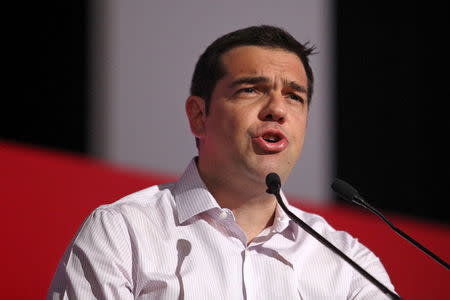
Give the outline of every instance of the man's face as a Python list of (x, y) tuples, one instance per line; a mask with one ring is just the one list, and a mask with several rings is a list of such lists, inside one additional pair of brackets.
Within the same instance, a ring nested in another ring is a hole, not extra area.
[(302, 62), (296, 54), (279, 49), (250, 46), (241, 46), (224, 53), (222, 61), (226, 74), (216, 85), (212, 93), (209, 111), (205, 121), (205, 134), (199, 138), (203, 141), (200, 150), (201, 159), (206, 159), (215, 166), (217, 172), (236, 178), (245, 177), (259, 183), (264, 182), (266, 175), (271, 172), (277, 172), (284, 182), (285, 181), (299, 157), (303, 146), (307, 121), (308, 110), (307, 101), (307, 77)]

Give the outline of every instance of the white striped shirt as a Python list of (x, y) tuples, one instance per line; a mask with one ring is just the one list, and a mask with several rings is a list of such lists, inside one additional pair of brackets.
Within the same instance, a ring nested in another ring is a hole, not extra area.
[[(194, 159), (178, 182), (151, 187), (128, 196), (114, 203), (98, 207), (85, 221), (61, 260), (48, 293), (48, 299), (244, 299), (252, 300), (275, 299), (389, 299), (347, 263), (300, 228), (278, 206), (273, 225), (261, 232), (248, 246), (246, 236), (235, 220), (231, 211), (218, 205), (201, 180)], [(295, 214), (389, 288), (393, 289), (386, 271), (377, 257), (348, 233), (334, 230), (322, 217), (288, 206)]]

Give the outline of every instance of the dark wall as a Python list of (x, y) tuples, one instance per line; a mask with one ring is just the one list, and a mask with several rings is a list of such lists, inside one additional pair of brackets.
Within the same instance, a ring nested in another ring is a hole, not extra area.
[(440, 18), (439, 8), (433, 7), (432, 12), (421, 6), (420, 11), (409, 1), (406, 6), (394, 1), (357, 2), (337, 1), (337, 30), (336, 39), (338, 64), (337, 69), (337, 149), (338, 177), (354, 185), (368, 201), (385, 212), (396, 212), (439, 221), (450, 222), (447, 209), (445, 209), (446, 191), (439, 178), (449, 173), (444, 166), (445, 156), (438, 151), (443, 143), (445, 120), (436, 117), (444, 107), (441, 101), (448, 101), (448, 84), (442, 81), (448, 71), (442, 67), (448, 61), (447, 54), (442, 45), (448, 37), (446, 18)]
[(4, 28), (10, 35), (7, 45), (8, 51), (5, 61), (8, 65), (4, 95), (0, 105), (1, 115), (0, 139), (25, 143), (67, 150), (82, 153), (87, 151), (87, 144), (86, 139), (88, 106), (87, 95), (88, 71), (87, 60), (88, 42), (87, 1), (69, 1), (39, 2), (33, 5), (23, 3), (8, 11), (9, 28)]

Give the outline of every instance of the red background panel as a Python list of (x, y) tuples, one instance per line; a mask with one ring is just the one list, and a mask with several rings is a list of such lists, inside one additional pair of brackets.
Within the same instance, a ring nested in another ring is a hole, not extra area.
[[(128, 194), (155, 184), (171, 181), (176, 178), (170, 176), (115, 167), (97, 160), (71, 154), (7, 143), (0, 142), (0, 196), (3, 206), (0, 230), (2, 241), (1, 252), (3, 270), (0, 276), (2, 299), (44, 299), (55, 269), (66, 247), (82, 222), (95, 207), (112, 202)], [(376, 216), (359, 208), (337, 205), (315, 206), (306, 201), (297, 201), (291, 198), (291, 202), (305, 210), (323, 215), (336, 229), (348, 231), (374, 251), (380, 258), (386, 267), (397, 290), (404, 299), (450, 299), (450, 272), (398, 235)], [(448, 262), (450, 258), (450, 228), (446, 225), (395, 215), (387, 215), (391, 222), (429, 249)]]

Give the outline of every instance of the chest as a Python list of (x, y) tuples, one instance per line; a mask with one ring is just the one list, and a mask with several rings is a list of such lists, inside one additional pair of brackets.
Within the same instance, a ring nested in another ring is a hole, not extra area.
[(345, 270), (334, 258), (325, 251), (299, 246), (293, 241), (287, 241), (281, 236), (275, 236), (262, 243), (246, 247), (239, 238), (235, 237), (232, 231), (222, 228), (217, 228), (208, 224), (197, 224), (199, 225), (168, 231), (142, 232), (139, 236), (147, 236), (133, 245), (133, 270), (134, 292), (138, 299), (341, 299), (345, 299), (347, 280), (342, 280)]

